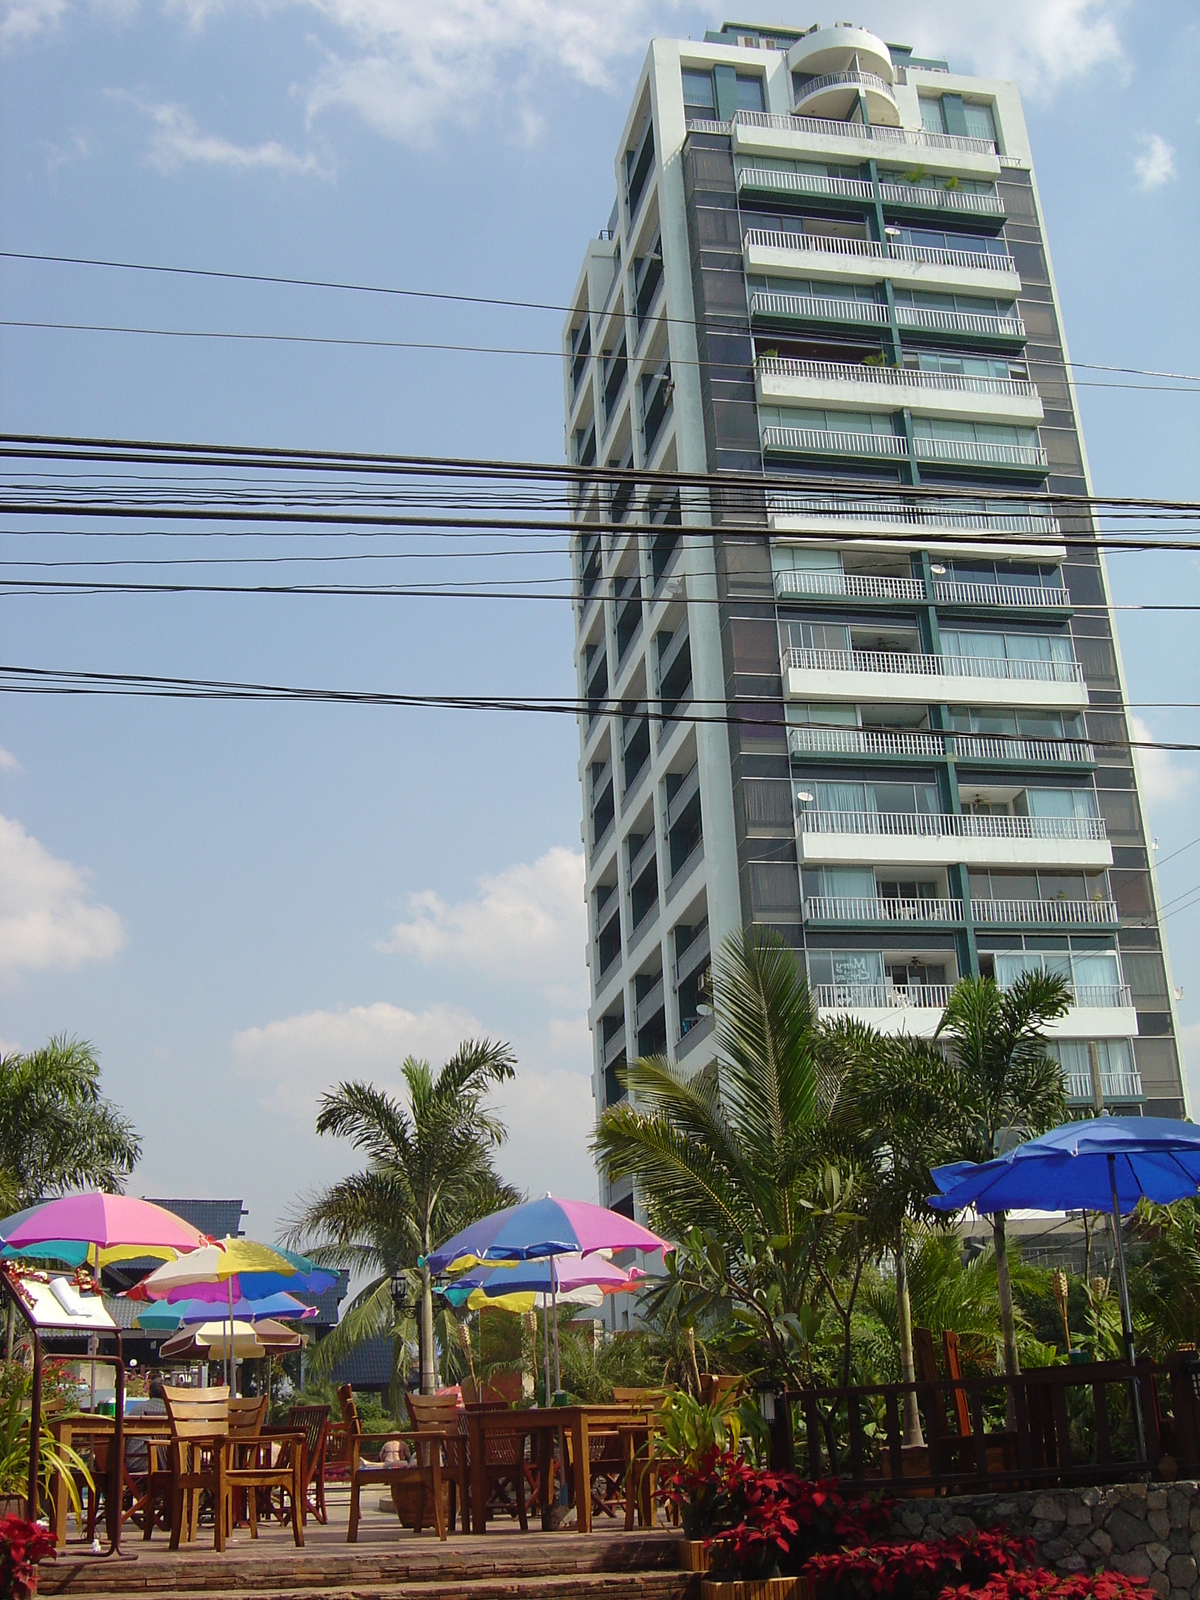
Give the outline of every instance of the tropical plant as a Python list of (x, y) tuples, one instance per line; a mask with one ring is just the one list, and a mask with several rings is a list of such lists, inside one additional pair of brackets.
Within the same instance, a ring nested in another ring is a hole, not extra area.
[(850, 1184), (820, 1160), (820, 1138), (828, 1109), (819, 1057), (820, 1034), (812, 1002), (792, 951), (769, 930), (754, 928), (729, 937), (714, 968), (713, 991), (717, 1058), (696, 1073), (656, 1056), (634, 1061), (624, 1074), (631, 1096), (602, 1113), (592, 1145), (608, 1178), (633, 1177), (653, 1227), (679, 1244), (686, 1296), (678, 1305), (692, 1319), (726, 1303), (764, 1346), (776, 1374), (796, 1382), (804, 1362), (806, 1347), (820, 1321), (822, 1287), (816, 1264), (849, 1221)]
[[(27, 1498), (29, 1488), (31, 1416), (29, 1408), (29, 1398), (32, 1381), (27, 1372), (22, 1383), (10, 1373), (6, 1393), (0, 1403), (0, 1498)], [(86, 1462), (71, 1446), (56, 1439), (49, 1427), (44, 1424), (40, 1427), (38, 1461), (40, 1492), (43, 1497), (49, 1497), (51, 1483), (56, 1475), (60, 1477), (72, 1506), (78, 1517), (81, 1503), (76, 1473), (92, 1489), (93, 1481)]]
[[(1071, 991), (1059, 975), (1027, 971), (1011, 987), (1001, 990), (991, 978), (965, 978), (954, 987), (936, 1032), (956, 1076), (955, 1131), (947, 1157), (978, 1162), (990, 1160), (1011, 1142), (1036, 1136), (1066, 1120), (1066, 1103), (1061, 1066), (1046, 1050), (1044, 1026), (1065, 1014), (1071, 1004)], [(992, 1221), (1006, 1373), (1011, 1376), (1020, 1372), (1007, 1250), (1004, 1213), (997, 1212)]]
[(1130, 1283), (1139, 1349), (1160, 1356), (1180, 1347), (1200, 1344), (1200, 1203), (1190, 1197), (1166, 1206), (1141, 1202), (1130, 1221), (1130, 1231), (1139, 1244)]
[(0, 1204), (9, 1212), (72, 1189), (96, 1188), (119, 1193), (141, 1154), (140, 1139), (120, 1109), (101, 1094), (101, 1069), (92, 1044), (58, 1034), (37, 1050), (0, 1056)]
[[(490, 1089), (514, 1076), (515, 1060), (508, 1045), (485, 1040), (464, 1042), (435, 1077), (428, 1062), (408, 1057), (399, 1069), (408, 1095), (405, 1102), (367, 1082), (344, 1082), (321, 1099), (316, 1131), (347, 1139), (367, 1156), (367, 1167), (307, 1199), (292, 1220), (288, 1236), (322, 1264), (371, 1274), (368, 1284), (358, 1292), (336, 1329), (316, 1347), (310, 1364), (321, 1377), (353, 1348), (381, 1333), (393, 1338), (393, 1400), (398, 1401), (412, 1324), (405, 1310), (396, 1309), (391, 1280), (400, 1273), (416, 1301), (421, 1390), (431, 1394), (436, 1386), (437, 1333), (430, 1271), (424, 1260), (439, 1242), (491, 1211), (518, 1203), (522, 1196), (497, 1175), (491, 1157), (507, 1133), (485, 1101)], [(442, 1350), (458, 1348), (457, 1334), (442, 1320)]]

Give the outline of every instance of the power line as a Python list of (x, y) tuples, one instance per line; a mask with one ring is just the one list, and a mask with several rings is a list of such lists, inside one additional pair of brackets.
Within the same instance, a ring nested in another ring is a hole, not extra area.
[[(465, 294), (276, 274), (254, 273), (32, 252), (0, 251), (0, 259), (96, 267), (126, 271), (236, 282), (326, 289), (346, 292), (490, 307), (566, 314), (579, 308), (561, 303)], [(1074, 361), (1065, 364), (1073, 368), (1166, 378), (1200, 384), (1200, 375), (1194, 375)], [(691, 319), (663, 317), (662, 322), (677, 322), (694, 330), (695, 324)], [(555, 355), (563, 357), (565, 352), (556, 350)]]
[[(562, 349), (424, 341), (406, 341), (375, 338), (210, 329), (181, 329), (118, 324), (81, 323), (51, 320), (0, 318), (0, 327), (164, 338), (310, 346), (496, 355), (502, 356), (565, 359)], [(1074, 379), (1075, 386), (1142, 392), (1167, 392), (1200, 395), (1200, 377), (1192, 383), (1115, 383), (1104, 380)], [(744, 371), (745, 363), (693, 359), (671, 354), (671, 367), (692, 367), (714, 371)], [(842, 349), (852, 341), (803, 337), (802, 343)], [(757, 400), (732, 396), (736, 403), (757, 406)]]

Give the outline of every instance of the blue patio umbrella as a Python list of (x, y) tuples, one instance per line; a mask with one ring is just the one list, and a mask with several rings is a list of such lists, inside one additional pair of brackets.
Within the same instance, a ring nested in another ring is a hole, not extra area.
[[(154, 1302), (139, 1310), (137, 1325), (143, 1331), (174, 1333), (183, 1325), (198, 1324), (213, 1320), (214, 1305), (209, 1301), (188, 1300), (180, 1302)], [(307, 1306), (290, 1294), (283, 1292), (256, 1299), (241, 1298), (233, 1301), (233, 1318), (238, 1321), (253, 1322), (269, 1319), (281, 1320), (304, 1319), (315, 1315), (315, 1308)]]
[[(1120, 1218), (1144, 1199), (1164, 1204), (1200, 1193), (1200, 1127), (1171, 1119), (1102, 1116), (1065, 1124), (986, 1163), (956, 1163), (935, 1169), (932, 1175), (941, 1193), (929, 1198), (933, 1208), (951, 1213), (973, 1205), (982, 1214), (1013, 1210), (1111, 1210), (1116, 1244), (1123, 1332), (1130, 1366), (1136, 1359)], [(1145, 1450), (1140, 1398), (1134, 1385), (1135, 1413), (1142, 1456)]]

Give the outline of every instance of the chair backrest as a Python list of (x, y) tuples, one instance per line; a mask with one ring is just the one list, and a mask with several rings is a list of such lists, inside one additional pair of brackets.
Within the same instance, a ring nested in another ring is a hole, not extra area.
[[(963, 1378), (957, 1332), (947, 1329), (942, 1332), (943, 1353), (947, 1378), (957, 1385)], [(952, 1392), (957, 1424), (960, 1437), (969, 1438), (972, 1432), (970, 1412), (966, 1392), (956, 1386)]]
[(744, 1389), (746, 1381), (742, 1374), (723, 1374), (705, 1373), (700, 1376), (700, 1398), (707, 1405), (712, 1406), (728, 1395), (736, 1396)]
[[(642, 1387), (613, 1385), (613, 1403), (635, 1405), (645, 1403), (655, 1406), (662, 1401), (668, 1391), (667, 1387)], [(668, 1388), (674, 1389), (673, 1385)]]
[(459, 1408), (453, 1395), (428, 1396), (405, 1393), (406, 1404), (413, 1427), (417, 1432), (432, 1431), (457, 1432), (459, 1428)]
[(291, 1407), (288, 1417), (288, 1427), (297, 1432), (304, 1432), (306, 1459), (310, 1472), (314, 1470), (324, 1454), (330, 1423), (329, 1406)]
[(936, 1382), (940, 1380), (932, 1334), (929, 1329), (915, 1326), (912, 1330), (912, 1335), (915, 1375), (918, 1382)]
[(255, 1438), (260, 1433), (266, 1414), (268, 1401), (266, 1396), (233, 1397), (228, 1402), (229, 1434), (241, 1438)]
[(163, 1397), (173, 1438), (177, 1440), (228, 1435), (229, 1429), (229, 1390), (226, 1385), (204, 1389), (180, 1388), (163, 1385)]
[(361, 1438), (363, 1430), (352, 1387), (349, 1383), (338, 1386), (337, 1396), (347, 1434), (353, 1438)]

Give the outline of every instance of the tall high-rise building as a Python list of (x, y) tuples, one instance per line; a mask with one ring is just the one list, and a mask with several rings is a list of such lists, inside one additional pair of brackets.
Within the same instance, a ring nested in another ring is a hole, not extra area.
[[(956, 979), (982, 972), (1004, 986), (1032, 968), (1063, 974), (1075, 1004), (1053, 1033), (1071, 1101), (1177, 1117), (1186, 1113), (1173, 1000), (1105, 569), (1085, 497), (1092, 492), (1021, 101), (1013, 83), (959, 74), (850, 24), (805, 31), (730, 23), (701, 41), (655, 40), (640, 75), (616, 158), (617, 196), (609, 223), (589, 245), (564, 330), (566, 440), (571, 463), (657, 474), (579, 483), (573, 535), (581, 753), (596, 1107), (618, 1100), (624, 1060), (655, 1052), (700, 1065), (712, 1049), (705, 979), (722, 939), (741, 925), (769, 924), (795, 948), (821, 1009), (929, 1034)], [(606, 1202), (630, 1210), (628, 1184), (605, 1187)]]

